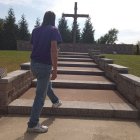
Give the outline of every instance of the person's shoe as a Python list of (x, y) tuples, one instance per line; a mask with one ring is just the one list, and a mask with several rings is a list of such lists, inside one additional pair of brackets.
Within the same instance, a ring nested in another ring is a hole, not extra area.
[(28, 126), (27, 131), (27, 132), (32, 133), (44, 133), (48, 131), (48, 127), (43, 125), (40, 125), (38, 122), (37, 126), (33, 127), (34, 128), (29, 128)]
[(62, 103), (60, 99), (59, 101), (53, 104), (52, 106), (53, 108), (57, 108), (62, 105)]

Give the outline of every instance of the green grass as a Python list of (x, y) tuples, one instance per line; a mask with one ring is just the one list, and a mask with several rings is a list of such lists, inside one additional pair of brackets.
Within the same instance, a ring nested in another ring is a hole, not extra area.
[(30, 53), (32, 52), (26, 51), (0, 51), (0, 67), (3, 67), (7, 69), (7, 72), (10, 72), (15, 70), (20, 69), (20, 64), (26, 62), (30, 61)]
[(114, 54), (116, 55), (110, 54), (106, 54), (105, 56), (106, 58), (110, 58), (113, 59), (115, 64), (117, 64), (128, 67), (129, 69), (129, 73), (140, 77), (140, 55), (120, 55), (116, 54), (118, 55)]

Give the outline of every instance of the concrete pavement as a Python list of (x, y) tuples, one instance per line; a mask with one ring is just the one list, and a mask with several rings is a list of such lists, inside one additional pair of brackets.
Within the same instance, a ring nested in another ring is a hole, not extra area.
[(67, 117), (52, 117), (54, 116), (48, 117), (44, 117), (40, 118), (40, 122), (45, 125), (48, 125), (49, 128), (47, 133), (40, 134), (30, 133), (26, 133), (26, 130), (28, 118), (27, 116), (21, 116), (14, 117), (10, 116), (0, 117), (0, 140), (140, 140), (140, 121), (128, 120), (123, 120), (105, 119), (89, 118), (85, 118), (79, 117), (81, 118)]

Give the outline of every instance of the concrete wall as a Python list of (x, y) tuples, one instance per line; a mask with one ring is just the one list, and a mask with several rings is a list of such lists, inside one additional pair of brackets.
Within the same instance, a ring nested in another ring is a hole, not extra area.
[(32, 49), (31, 43), (28, 41), (17, 41), (17, 50), (26, 51), (31, 51)]
[[(76, 45), (70, 44), (63, 44), (65, 43), (59, 45), (61, 53), (62, 52), (88, 52), (89, 49), (91, 49), (99, 50), (103, 53), (111, 53), (126, 54), (134, 54), (135, 50), (136, 50), (136, 46), (131, 45), (133, 44), (128, 45), (130, 44), (117, 44), (109, 45), (111, 44), (106, 45), (102, 44), (74, 44)], [(17, 49), (20, 50), (30, 50), (32, 49), (31, 46), (30, 42), (26, 41), (17, 41)]]
[(112, 59), (102, 58), (102, 56), (100, 55), (95, 55), (90, 51), (89, 53), (90, 57), (94, 59), (97, 64), (99, 64), (99, 67), (103, 70), (105, 71), (105, 75), (112, 81), (116, 83), (117, 89), (124, 97), (126, 99), (130, 102), (140, 110), (140, 77), (135, 76), (131, 74), (128, 74), (128, 70), (129, 68), (119, 65), (115, 64), (113, 64), (113, 60)]

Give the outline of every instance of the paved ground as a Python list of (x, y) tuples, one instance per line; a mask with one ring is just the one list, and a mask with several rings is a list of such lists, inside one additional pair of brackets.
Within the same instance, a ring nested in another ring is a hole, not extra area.
[(26, 133), (26, 124), (28, 120), (28, 117), (1, 117), (0, 120), (0, 140), (140, 140), (140, 121), (125, 120), (121, 120), (101, 119), (81, 118), (69, 118), (65, 117), (65, 118), (61, 117), (57, 117), (41, 118), (40, 121), (41, 123), (49, 126), (49, 129), (47, 133), (41, 134), (32, 134)]

